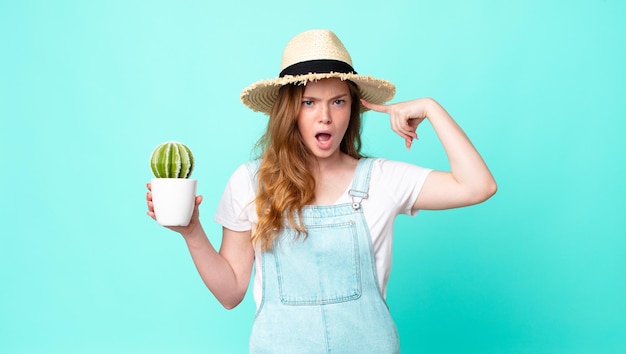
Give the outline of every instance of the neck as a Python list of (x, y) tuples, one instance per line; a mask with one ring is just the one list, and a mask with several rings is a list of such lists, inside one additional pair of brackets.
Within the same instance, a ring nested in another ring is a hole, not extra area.
[(317, 159), (317, 164), (313, 167), (313, 172), (316, 187), (314, 204), (321, 205), (329, 205), (335, 203), (346, 190), (350, 184), (354, 174), (358, 160), (342, 153), (335, 158), (330, 159)]
[(342, 152), (340, 152), (328, 158), (316, 158), (314, 165), (312, 166), (312, 170), (315, 176), (319, 177), (326, 174), (335, 172), (343, 170), (347, 168), (349, 169), (355, 166), (357, 160)]

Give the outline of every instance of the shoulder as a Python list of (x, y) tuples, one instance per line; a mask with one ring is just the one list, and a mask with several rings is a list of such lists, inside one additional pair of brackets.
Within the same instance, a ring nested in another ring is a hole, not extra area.
[(239, 214), (239, 210), (243, 209), (254, 200), (256, 193), (256, 184), (251, 176), (253, 172), (249, 167), (249, 163), (247, 162), (239, 165), (232, 173), (225, 187), (220, 203), (225, 208), (233, 208), (237, 210), (235, 214)]
[(243, 180), (252, 180), (255, 175), (261, 160), (252, 160), (241, 164), (235, 169), (231, 175), (231, 181), (234, 180), (242, 181)]
[(226, 192), (235, 197), (246, 199), (255, 194), (256, 187), (256, 172), (259, 166), (253, 161), (248, 161), (237, 166), (231, 175), (227, 183)]
[(375, 160), (372, 169), (370, 186), (374, 194), (378, 195), (382, 194), (392, 202), (398, 212), (412, 215), (414, 214), (411, 209), (432, 169), (426, 168), (413, 164), (401, 161), (397, 161), (381, 158)]
[(254, 200), (255, 196), (255, 189), (247, 163), (243, 163), (234, 170), (225, 188), (218, 205), (214, 220), (219, 224), (234, 231), (246, 231), (251, 229), (255, 214)]
[(431, 169), (406, 162), (394, 160), (390, 160), (383, 158), (377, 158), (373, 160), (372, 172), (372, 176), (380, 177), (386, 180), (403, 180), (408, 177), (424, 177), (432, 171)]

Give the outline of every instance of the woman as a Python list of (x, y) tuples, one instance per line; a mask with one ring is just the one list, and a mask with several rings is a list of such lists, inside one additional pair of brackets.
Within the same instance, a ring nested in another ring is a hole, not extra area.
[[(247, 290), (254, 262), (255, 272), (253, 290), (257, 311), (250, 341), (250, 352), (284, 353), (313, 352), (395, 353), (399, 351), (397, 331), (385, 303), (385, 291), (391, 265), (391, 249), (394, 218), (401, 213), (415, 215), (420, 209), (446, 209), (481, 203), (496, 192), (496, 184), (483, 160), (459, 126), (437, 102), (429, 97), (385, 106), (395, 93), (395, 87), (387, 81), (357, 74), (352, 67), (350, 55), (335, 34), (326, 30), (312, 30), (297, 35), (285, 46), (280, 77), (255, 83), (242, 91), (241, 100), (253, 110), (269, 114), (268, 129), (259, 142), (262, 153), (258, 160), (244, 164), (233, 173), (220, 202), (215, 220), (223, 226), (222, 243), (219, 252), (210, 243), (199, 220), (198, 211), (202, 198), (197, 196), (194, 214), (188, 227), (171, 227), (183, 236), (203, 281), (224, 307), (231, 309), (241, 302)], [(410, 149), (419, 124), (426, 119), (430, 121), (448, 155), (451, 171), (434, 171), (402, 162), (364, 158), (360, 153), (360, 112), (371, 110), (388, 114), (394, 131), (402, 137)], [(148, 215), (154, 218), (151, 195), (147, 193)]]

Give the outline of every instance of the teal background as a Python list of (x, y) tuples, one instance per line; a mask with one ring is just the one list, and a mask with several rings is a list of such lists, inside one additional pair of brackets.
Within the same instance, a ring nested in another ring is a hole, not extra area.
[[(397, 220), (394, 266), (387, 299), (399, 329), (403, 353), (626, 353), (626, 197), (624, 155), (626, 56), (626, 2), (614, 0), (544, 1), (329, 1), (301, 2), (117, 1), (0, 1), (0, 219), (0, 353), (245, 353), (255, 305), (250, 295), (233, 311), (224, 310), (201, 283), (181, 237), (155, 224), (145, 213), (145, 184), (151, 177), (147, 159), (157, 143), (179, 139), (194, 150), (199, 193), (205, 196), (200, 216), (213, 243), (220, 244), (220, 227), (211, 220), (226, 181), (237, 165), (251, 158), (253, 145), (262, 132), (267, 119), (241, 105), (238, 93), (251, 82), (276, 76), (283, 46), (293, 35), (313, 27), (334, 29), (350, 51), (358, 72), (388, 79), (399, 89), (394, 102), (430, 95), (443, 104), (467, 132), (488, 163), (499, 184), (498, 194), (482, 205), (447, 211), (423, 211), (415, 218), (403, 216)], [(421, 126), (419, 142), (408, 153), (382, 114), (367, 113), (364, 131), (365, 153), (436, 168), (447, 168), (445, 156), (429, 124)]]

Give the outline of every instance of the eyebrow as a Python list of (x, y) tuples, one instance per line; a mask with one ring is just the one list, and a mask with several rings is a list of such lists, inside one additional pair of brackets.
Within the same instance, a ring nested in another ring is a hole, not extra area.
[[(351, 96), (347, 93), (341, 93), (343, 94), (339, 94), (330, 98), (330, 100), (334, 100)], [(311, 100), (319, 100), (319, 98), (314, 96), (307, 96), (303, 95), (302, 98), (302, 99)]]

